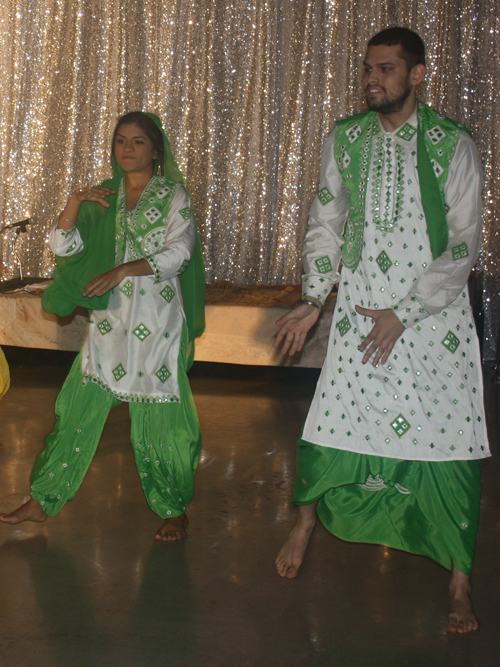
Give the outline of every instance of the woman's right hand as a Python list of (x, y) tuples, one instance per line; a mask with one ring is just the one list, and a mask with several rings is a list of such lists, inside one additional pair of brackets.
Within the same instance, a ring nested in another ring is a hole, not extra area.
[(110, 208), (110, 205), (105, 198), (110, 195), (114, 194), (115, 191), (101, 186), (95, 186), (77, 190), (72, 193), (68, 202), (72, 199), (76, 202), (81, 203), (84, 201), (96, 201), (106, 208)]
[(94, 201), (106, 208), (110, 208), (110, 204), (104, 199), (116, 191), (104, 187), (96, 186), (82, 189), (76, 190), (71, 194), (65, 207), (59, 216), (57, 227), (65, 231), (69, 231), (75, 226), (82, 201)]

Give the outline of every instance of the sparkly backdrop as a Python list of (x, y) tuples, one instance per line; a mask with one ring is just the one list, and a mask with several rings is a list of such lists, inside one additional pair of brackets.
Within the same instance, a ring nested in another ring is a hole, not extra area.
[[(491, 357), (495, 349), (500, 277), (500, 240), (498, 235), (500, 175), (500, 3), (487, 0), (241, 0), (0, 0), (0, 223), (7, 224), (30, 216), (34, 225), (19, 237), (18, 248), (26, 273), (50, 276), (54, 261), (46, 245), (47, 231), (73, 188), (101, 181), (109, 174), (108, 155), (110, 136), (117, 116), (128, 110), (152, 110), (162, 117), (193, 196), (203, 239), (209, 281), (228, 280), (241, 284), (288, 284), (300, 282), (300, 249), (308, 210), (318, 175), (320, 146), (334, 119), (361, 109), (360, 67), (367, 38), (381, 28), (398, 23), (418, 30), (428, 48), (428, 74), (422, 97), (440, 111), (467, 124), (476, 138), (486, 170), (485, 247), (480, 261), (485, 270), (486, 324), (486, 354)], [(0, 240), (5, 279), (18, 274), (7, 233)]]

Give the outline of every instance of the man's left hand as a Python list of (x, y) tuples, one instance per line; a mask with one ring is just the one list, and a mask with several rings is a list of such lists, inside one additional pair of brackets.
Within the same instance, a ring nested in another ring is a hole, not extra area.
[(375, 322), (373, 327), (360, 346), (360, 351), (365, 353), (362, 360), (363, 365), (367, 362), (374, 353), (375, 355), (372, 362), (373, 366), (377, 366), (379, 362), (383, 364), (386, 362), (398, 338), (401, 336), (405, 329), (397, 317), (391, 309), (386, 309), (376, 310), (363, 308), (356, 305), (356, 311), (363, 316), (372, 318)]

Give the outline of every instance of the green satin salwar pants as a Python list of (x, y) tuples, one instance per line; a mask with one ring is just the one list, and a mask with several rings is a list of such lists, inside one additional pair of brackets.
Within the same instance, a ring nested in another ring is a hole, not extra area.
[[(149, 507), (163, 519), (181, 515), (194, 494), (194, 476), (201, 449), (201, 436), (196, 409), (185, 370), (185, 345), (181, 344), (178, 375), (180, 403), (129, 403), (131, 422), (131, 438), (135, 459), (143, 490)], [(41, 504), (46, 514), (52, 516), (58, 513), (66, 502), (73, 499), (81, 484), (94, 455), (110, 409), (121, 402), (90, 381), (82, 384), (81, 353), (75, 360), (56, 402), (56, 423), (53, 431), (46, 439), (46, 447), (36, 459), (31, 479), (31, 496)]]
[(296, 476), (294, 482), (293, 505), (303, 505), (318, 502), (317, 513), (325, 528), (335, 536), (348, 541), (379, 544), (430, 557), (446, 568), (451, 570), (453, 562), (461, 572), (469, 575), (472, 570), (479, 517), (481, 487), (478, 461), (450, 461), (442, 462), (408, 461), (361, 454), (315, 445), (301, 439), (298, 443)]

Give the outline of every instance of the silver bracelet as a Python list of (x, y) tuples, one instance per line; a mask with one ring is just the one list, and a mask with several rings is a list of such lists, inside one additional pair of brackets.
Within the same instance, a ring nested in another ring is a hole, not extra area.
[(310, 305), (316, 308), (321, 312), (322, 310), (322, 306), (317, 303), (311, 300), (307, 299), (302, 299), (296, 303), (296, 306), (304, 304), (305, 305)]

